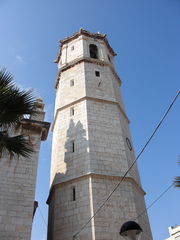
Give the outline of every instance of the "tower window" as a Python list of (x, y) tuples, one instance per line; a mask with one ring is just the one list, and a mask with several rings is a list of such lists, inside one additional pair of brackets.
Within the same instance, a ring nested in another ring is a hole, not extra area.
[(132, 146), (130, 141), (128, 137), (126, 137), (126, 142), (128, 147), (131, 152), (132, 150)]
[(98, 59), (98, 49), (96, 45), (92, 44), (90, 44), (89, 47), (90, 56), (91, 58)]
[(73, 79), (71, 80), (70, 81), (70, 87), (74, 86), (74, 79)]
[(111, 59), (109, 55), (108, 54), (108, 59), (110, 63), (111, 61)]
[(95, 73), (96, 77), (100, 77), (100, 72), (99, 71), (95, 71)]
[(75, 113), (74, 108), (75, 107), (71, 107), (70, 110), (70, 116), (74, 116), (74, 111)]
[(74, 46), (71, 46), (71, 51), (75, 50), (74, 49)]
[(75, 141), (73, 140), (74, 141), (70, 141), (70, 151), (71, 153), (75, 152)]
[(72, 188), (72, 201), (76, 201), (76, 189), (74, 185)]

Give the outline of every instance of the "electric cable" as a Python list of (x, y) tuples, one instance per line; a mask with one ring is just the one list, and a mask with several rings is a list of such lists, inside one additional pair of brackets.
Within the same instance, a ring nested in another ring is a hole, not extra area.
[(166, 111), (162, 118), (157, 125), (147, 141), (142, 149), (133, 162), (129, 168), (125, 173), (119, 182), (112, 191), (109, 195), (102, 203), (92, 216), (89, 219), (80, 229), (73, 237), (73, 240), (77, 239), (76, 238), (89, 223), (97, 214), (103, 207), (120, 185), (123, 181), (127, 175), (139, 158), (144, 151), (147, 146), (159, 128), (169, 112), (172, 107), (177, 99), (180, 93), (180, 91), (178, 91), (178, 92), (169, 106)]
[(40, 209), (40, 206), (38, 206), (39, 212), (41, 216), (42, 220), (43, 218), (43, 222), (45, 225), (47, 230), (47, 224), (43, 215)]
[(162, 197), (163, 197), (164, 194), (168, 192), (171, 188), (173, 185), (174, 187), (174, 183), (171, 183), (157, 198), (146, 208), (133, 220), (135, 221), (139, 218), (145, 213), (148, 211), (146, 210), (148, 210)]

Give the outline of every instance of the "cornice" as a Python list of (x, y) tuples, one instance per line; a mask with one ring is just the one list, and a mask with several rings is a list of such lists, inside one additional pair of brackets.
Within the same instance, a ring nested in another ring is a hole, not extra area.
[(99, 39), (104, 41), (107, 47), (112, 55), (115, 56), (117, 55), (114, 51), (112, 47), (110, 45), (107, 39), (107, 35), (105, 34), (96, 33), (92, 33), (88, 31), (81, 28), (79, 31), (68, 37), (64, 39), (59, 41), (60, 43), (60, 47), (58, 55), (55, 61), (53, 62), (58, 63), (62, 53), (62, 47), (63, 45), (68, 43), (73, 40), (78, 38), (78, 37), (82, 35), (95, 39)]
[(81, 57), (79, 58), (74, 60), (61, 67), (58, 72), (57, 77), (55, 81), (55, 87), (56, 89), (60, 80), (61, 72), (63, 72), (83, 62), (91, 63), (94, 64), (102, 66), (109, 66), (109, 67), (111, 70), (115, 78), (118, 82), (121, 87), (122, 82), (118, 75), (114, 69), (114, 67), (109, 63), (98, 59), (94, 59), (85, 57)]
[(75, 182), (76, 181), (90, 177), (98, 178), (101, 179), (118, 180), (120, 182), (121, 182), (123, 178), (123, 181), (129, 182), (133, 184), (137, 190), (137, 191), (143, 195), (147, 194), (146, 193), (142, 188), (136, 181), (133, 177), (125, 177), (125, 178), (122, 176), (114, 176), (103, 174), (93, 173), (91, 172), (84, 175), (69, 179), (70, 180), (63, 181), (60, 183), (53, 184), (50, 189), (49, 195), (46, 203), (49, 204), (50, 204), (51, 199), (53, 194), (54, 194), (55, 190), (67, 184), (70, 184)]
[(50, 123), (48, 122), (32, 120), (33, 119), (22, 119), (19, 126), (23, 127), (22, 128), (22, 129), (26, 129), (26, 130), (34, 132), (41, 133), (41, 140), (44, 141), (47, 139), (48, 132), (50, 127)]
[(117, 105), (117, 106), (124, 117), (127, 121), (129, 124), (130, 122), (130, 121), (127, 116), (124, 110), (118, 102), (107, 100), (91, 97), (85, 96), (66, 105), (57, 109), (55, 115), (54, 120), (52, 126), (52, 131), (53, 131), (57, 117), (59, 112), (76, 104), (82, 101), (87, 100), (98, 102), (102, 102), (104, 103)]

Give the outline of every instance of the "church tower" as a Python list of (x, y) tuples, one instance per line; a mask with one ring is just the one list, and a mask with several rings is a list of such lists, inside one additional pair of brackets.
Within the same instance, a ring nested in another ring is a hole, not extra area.
[[(120, 186), (101, 210), (77, 236), (73, 237), (89, 219), (107, 197), (121, 179), (135, 158), (129, 128), (129, 121), (125, 111), (120, 91), (121, 81), (116, 72), (114, 66), (114, 59), (115, 53), (109, 44), (106, 36), (99, 33), (94, 34), (80, 28), (80, 31), (69, 37), (62, 40), (58, 56), (56, 62), (58, 65), (58, 73), (55, 85), (56, 91), (56, 97), (53, 130), (53, 134), (51, 168), (50, 193), (47, 202), (49, 206), (48, 235), (48, 240), (120, 240), (119, 229), (123, 223), (134, 219), (145, 209), (144, 194), (139, 177), (136, 165), (124, 180)], [(151, 232), (147, 216), (146, 214), (137, 220), (143, 230), (142, 240), (152, 240)]]

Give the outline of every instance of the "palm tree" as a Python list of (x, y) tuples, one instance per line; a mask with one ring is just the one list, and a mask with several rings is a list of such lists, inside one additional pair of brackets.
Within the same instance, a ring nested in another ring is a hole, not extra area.
[(30, 145), (23, 135), (17, 135), (15, 132), (17, 126), (24, 117), (26, 115), (32, 114), (35, 106), (35, 100), (32, 94), (32, 90), (20, 90), (13, 82), (13, 76), (8, 72), (4, 69), (0, 69), (0, 157), (4, 153), (8, 153), (11, 157), (18, 156), (29, 157), (32, 152), (32, 149)]

